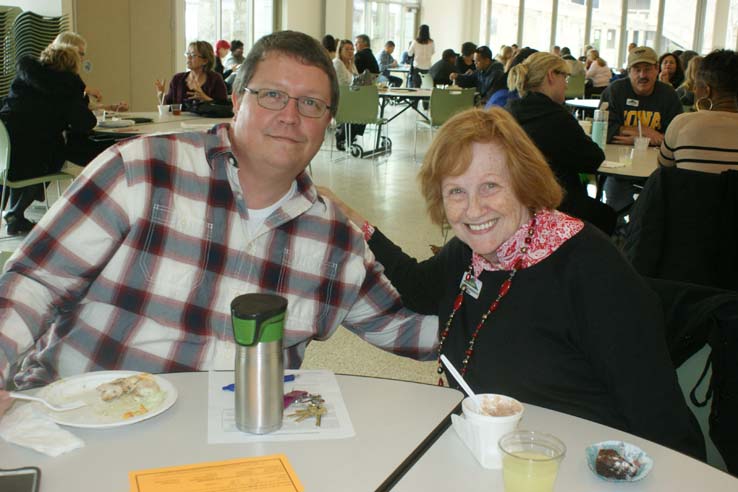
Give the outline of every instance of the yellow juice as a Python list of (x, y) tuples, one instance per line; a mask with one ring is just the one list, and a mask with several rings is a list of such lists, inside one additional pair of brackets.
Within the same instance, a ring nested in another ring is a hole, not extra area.
[(526, 451), (526, 452), (515, 452), (513, 457), (503, 453), (503, 475), (505, 492), (552, 492), (559, 464), (559, 459), (552, 459), (544, 454)]

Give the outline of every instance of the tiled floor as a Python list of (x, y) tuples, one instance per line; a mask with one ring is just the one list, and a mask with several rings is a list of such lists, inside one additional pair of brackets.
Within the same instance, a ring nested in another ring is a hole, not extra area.
[[(443, 244), (443, 237), (439, 228), (431, 225), (427, 218), (415, 178), (419, 167), (413, 155), (413, 147), (416, 113), (408, 111), (389, 124), (389, 135), (393, 142), (393, 152), (376, 160), (351, 158), (334, 151), (332, 162), (328, 139), (312, 163), (313, 180), (318, 184), (330, 187), (348, 203), (364, 214), (372, 222), (410, 254), (420, 258), (430, 255), (429, 244)], [(308, 348), (304, 368), (331, 368), (334, 372), (379, 376), (428, 382), (435, 382), (435, 366), (433, 362), (421, 363), (378, 350), (341, 327), (329, 341), (313, 342)], [(16, 250), (23, 238), (6, 236), (4, 223), (0, 235), (0, 251)], [(423, 152), (430, 142), (429, 130), (420, 128), (418, 142), (418, 160), (422, 159)], [(43, 204), (36, 203), (26, 212), (27, 218), (37, 221), (45, 211)], [(55, 187), (51, 186), (49, 194), (51, 204), (56, 198)], [(365, 148), (371, 145), (371, 136), (367, 132)], [(390, 115), (394, 108), (389, 106)]]

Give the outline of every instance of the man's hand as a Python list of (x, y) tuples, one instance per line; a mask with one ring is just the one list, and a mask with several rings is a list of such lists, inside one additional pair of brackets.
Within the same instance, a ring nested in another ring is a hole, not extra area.
[(10, 397), (8, 392), (0, 389), (0, 418), (8, 410), (13, 403), (14, 400)]
[(459, 74), (454, 72), (454, 73), (449, 74), (449, 76), (450, 80), (455, 81)]
[[(636, 136), (639, 136), (638, 128), (634, 127), (620, 127), (620, 135), (616, 135), (613, 139), (613, 143), (632, 145)], [(652, 128), (648, 127), (642, 127), (641, 131), (643, 136), (650, 138), (650, 146), (660, 146), (663, 141), (663, 134)]]

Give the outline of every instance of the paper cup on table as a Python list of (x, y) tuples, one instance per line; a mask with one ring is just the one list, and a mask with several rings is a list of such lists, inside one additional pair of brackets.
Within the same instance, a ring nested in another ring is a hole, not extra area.
[(643, 151), (647, 150), (650, 143), (650, 138), (648, 137), (635, 137), (634, 140), (634, 149), (637, 151)]
[(550, 434), (535, 431), (515, 430), (501, 437), (499, 441), (499, 448), (502, 454), (504, 488), (505, 492), (553, 492), (554, 486), (560, 463), (566, 452), (566, 447), (562, 441)]
[(502, 467), (501, 457), (498, 446), (498, 442), (501, 436), (515, 429), (523, 414), (523, 405), (515, 399), (506, 396), (493, 394), (480, 394), (478, 396), (486, 413), (480, 413), (470, 398), (466, 398), (462, 403), (463, 416), (452, 415), (452, 424), (456, 432), (483, 468), (498, 469)]
[(160, 117), (164, 117), (168, 115), (170, 109), (170, 105), (165, 104), (161, 104), (159, 105), (158, 106), (158, 112)]

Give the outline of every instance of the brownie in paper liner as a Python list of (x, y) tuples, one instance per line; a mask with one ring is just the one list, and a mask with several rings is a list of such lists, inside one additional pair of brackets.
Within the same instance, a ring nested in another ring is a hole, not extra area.
[[(588, 467), (600, 479), (613, 482), (633, 482), (645, 478), (653, 467), (653, 459), (636, 445), (621, 441), (604, 441), (587, 447), (585, 451)], [(609, 451), (605, 451), (600, 455), (600, 450), (610, 450), (615, 451), (617, 455)]]

